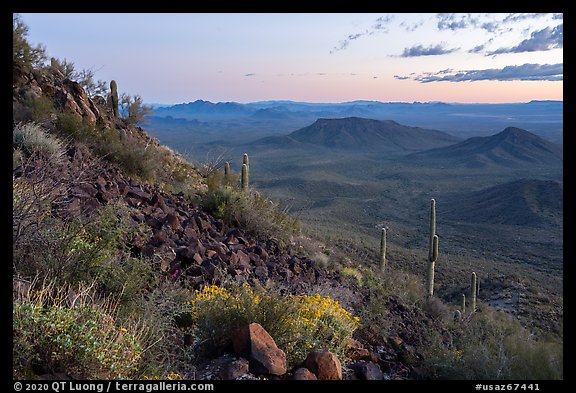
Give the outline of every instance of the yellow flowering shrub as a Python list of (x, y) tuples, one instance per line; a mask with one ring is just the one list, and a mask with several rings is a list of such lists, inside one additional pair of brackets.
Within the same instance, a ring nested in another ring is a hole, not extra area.
[(291, 349), (292, 357), (299, 358), (304, 358), (311, 349), (328, 349), (336, 354), (343, 359), (344, 355), (345, 346), (352, 334), (360, 325), (359, 317), (353, 315), (348, 311), (341, 307), (338, 301), (333, 299), (328, 296), (322, 297), (318, 294), (314, 295), (307, 295), (291, 296), (295, 303), (299, 305), (298, 312), (295, 316), (293, 323), (295, 325), (298, 336)]
[(274, 291), (255, 290), (246, 284), (229, 288), (229, 289), (213, 285), (195, 291), (187, 302), (189, 307), (198, 349), (205, 354), (216, 355), (230, 344), (230, 337), (233, 330), (249, 323), (256, 322), (263, 326), (274, 339), (277, 345), (286, 352), (288, 364), (295, 364), (302, 361), (312, 349), (328, 349), (343, 359), (345, 346), (354, 331), (360, 324), (359, 318), (354, 316), (333, 299), (317, 295), (292, 295), (284, 296)]

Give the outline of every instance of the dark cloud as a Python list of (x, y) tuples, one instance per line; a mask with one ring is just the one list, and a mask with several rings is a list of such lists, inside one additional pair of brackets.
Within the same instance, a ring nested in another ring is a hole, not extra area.
[(547, 13), (509, 13), (503, 20), (504, 23), (512, 22), (516, 22), (529, 19), (535, 19), (547, 15)]
[(511, 81), (515, 80), (530, 81), (559, 81), (563, 80), (563, 64), (525, 64), (518, 66), (507, 66), (501, 69), (465, 70), (445, 72), (445, 70), (434, 73), (425, 73), (411, 77), (394, 75), (395, 79), (404, 80), (409, 79), (424, 83), (445, 81), (452, 82), (477, 81), (482, 80)]
[(405, 48), (401, 56), (399, 57), (415, 57), (422, 56), (441, 55), (451, 53), (456, 51), (460, 48), (445, 48), (445, 43), (440, 43), (442, 44), (433, 45), (426, 47), (420, 44), (409, 48)]
[(467, 51), (470, 53), (479, 53), (485, 50), (485, 44), (481, 44)]
[(490, 22), (485, 22), (480, 25), (480, 27), (484, 30), (489, 31), (487, 32), (493, 33), (497, 31), (499, 29), (500, 25), (500, 24), (494, 21)]
[(544, 28), (544, 29), (532, 32), (530, 38), (524, 40), (516, 46), (508, 48), (500, 48), (494, 51), (487, 53), (487, 55), (494, 55), (506, 53), (519, 53), (524, 52), (545, 51), (557, 48), (563, 48), (563, 23), (553, 28), (549, 27)]
[(254, 73), (248, 73), (243, 76), (247, 77), (251, 77), (257, 75)]

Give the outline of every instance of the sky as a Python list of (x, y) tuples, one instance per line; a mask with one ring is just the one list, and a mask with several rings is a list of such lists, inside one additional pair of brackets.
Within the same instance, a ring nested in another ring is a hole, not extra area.
[(524, 102), (532, 100), (563, 100), (563, 13), (503, 13), (461, 14), (408, 13), (400, 14), (330, 13), (181, 13), (177, 14), (161, 13), (122, 14), (104, 13), (22, 13), (21, 18), (29, 28), (28, 38), (31, 43), (45, 45), (49, 56), (72, 61), (78, 69), (96, 70), (96, 79), (107, 81), (116, 80), (120, 93), (140, 94), (146, 103), (172, 104), (190, 102), (200, 99), (215, 102), (250, 102), (270, 100), (288, 100), (306, 102), (345, 102), (357, 100), (371, 100), (387, 102), (428, 102), (432, 101), (478, 103)]

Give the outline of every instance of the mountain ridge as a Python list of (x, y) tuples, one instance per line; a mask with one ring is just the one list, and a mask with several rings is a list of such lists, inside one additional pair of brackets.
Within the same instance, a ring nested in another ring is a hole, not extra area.
[(495, 166), (518, 168), (528, 165), (541, 166), (558, 166), (563, 164), (563, 152), (560, 146), (545, 140), (526, 130), (515, 127), (508, 127), (499, 133), (485, 137), (473, 137), (452, 145), (410, 154), (405, 158), (424, 164), (455, 165), (476, 168)]
[(320, 146), (335, 149), (392, 152), (401, 152), (427, 149), (432, 147), (443, 146), (460, 141), (461, 139), (437, 130), (406, 126), (392, 120), (379, 120), (356, 117), (349, 117), (340, 119), (334, 119), (320, 118), (310, 125), (283, 136), (262, 138), (252, 144), (276, 144), (280, 147), (288, 141), (291, 145), (295, 142), (305, 145)]

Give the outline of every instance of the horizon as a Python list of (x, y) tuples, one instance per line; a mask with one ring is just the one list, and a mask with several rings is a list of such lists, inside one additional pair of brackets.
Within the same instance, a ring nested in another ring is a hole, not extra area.
[(360, 99), (348, 101), (332, 102), (301, 101), (277, 99), (263, 100), (245, 102), (233, 101), (212, 101), (199, 98), (195, 100), (174, 103), (156, 102), (144, 102), (148, 105), (160, 105), (171, 106), (189, 104), (199, 101), (215, 104), (224, 103), (234, 103), (243, 105), (265, 103), (271, 103), (276, 102), (280, 103), (285, 102), (285, 103), (306, 104), (329, 105), (348, 104), (358, 102), (369, 102), (383, 104), (434, 104), (463, 105), (495, 105), (518, 104), (528, 104), (534, 102), (563, 102), (563, 99), (543, 99), (545, 100), (536, 99), (525, 101), (492, 102), (460, 102), (438, 101), (392, 101), (364, 100)]
[[(133, 14), (127, 13), (20, 13), (21, 18), (29, 28), (30, 43), (45, 45), (48, 55), (74, 62), (77, 69), (93, 69), (98, 80), (116, 80), (121, 93), (140, 94), (145, 102), (173, 104), (203, 99), (212, 102), (232, 102), (245, 103), (282, 100), (315, 103), (338, 103), (356, 101), (476, 103), (507, 103), (554, 100), (563, 102), (563, 13), (485, 13), (463, 14), (421, 13), (368, 14), (364, 13), (186, 13), (180, 14), (158, 13)], [(121, 27), (122, 34), (115, 33), (114, 26)]]

